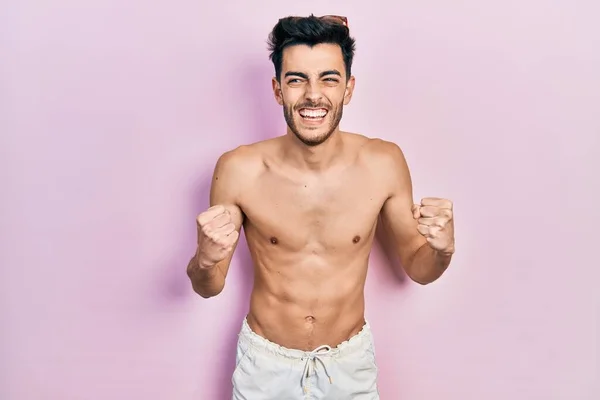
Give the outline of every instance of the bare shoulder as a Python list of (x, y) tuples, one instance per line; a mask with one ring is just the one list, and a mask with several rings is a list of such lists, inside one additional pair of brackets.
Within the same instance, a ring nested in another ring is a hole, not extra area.
[(225, 152), (219, 156), (215, 165), (212, 185), (220, 187), (230, 187), (235, 188), (239, 192), (253, 183), (258, 176), (264, 171), (264, 142), (252, 143), (254, 144), (241, 145)]
[(392, 168), (397, 171), (407, 168), (406, 160), (402, 149), (396, 143), (379, 138), (356, 134), (347, 134), (350, 140), (357, 143), (358, 153), (359, 160), (370, 167), (378, 170), (382, 169)]
[(269, 151), (269, 148), (273, 147), (272, 139), (268, 140), (239, 146), (223, 153), (217, 160), (216, 168), (221, 172), (228, 175), (228, 177), (233, 177), (248, 178), (255, 174), (262, 172), (264, 165), (264, 160)]
[(390, 195), (411, 187), (412, 184), (409, 169), (402, 149), (396, 143), (379, 138), (366, 136), (357, 134), (351, 134), (348, 138), (349, 142), (354, 141), (357, 145), (357, 163), (366, 171), (369, 176), (374, 176), (378, 177), (376, 181), (380, 188)]

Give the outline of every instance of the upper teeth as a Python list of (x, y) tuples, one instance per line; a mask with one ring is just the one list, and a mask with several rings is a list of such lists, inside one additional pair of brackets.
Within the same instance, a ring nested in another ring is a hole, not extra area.
[(308, 110), (304, 109), (306, 110), (302, 110), (301, 114), (304, 116), (313, 117), (322, 117), (326, 115), (326, 110)]

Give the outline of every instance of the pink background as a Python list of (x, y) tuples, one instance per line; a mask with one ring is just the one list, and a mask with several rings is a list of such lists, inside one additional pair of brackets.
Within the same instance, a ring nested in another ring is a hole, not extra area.
[(334, 13), (347, 15), (357, 41), (355, 97), (345, 113), (342, 128), (395, 141), (403, 147), (413, 174), (415, 198), (440, 195), (454, 200), (458, 251), (450, 269), (438, 282), (424, 287), (395, 279), (379, 246), (374, 249), (367, 285), (368, 315), (376, 335), (382, 399), (441, 400), (596, 400), (600, 398), (598, 212), (600, 111), (600, 6), (595, 1), (427, 1), (423, 2), (327, 1), (210, 2), (206, 1), (38, 1), (15, 1), (0, 14), (1, 310), (0, 398), (7, 400), (219, 400), (229, 398), (235, 341), (251, 285), (250, 264), (245, 242), (238, 248), (224, 293), (208, 301), (193, 294), (184, 271), (195, 245), (195, 215), (206, 208), (209, 177), (217, 157), (226, 149), (284, 133), (283, 115), (270, 94), (271, 67), (264, 42), (270, 29), (280, 16)]

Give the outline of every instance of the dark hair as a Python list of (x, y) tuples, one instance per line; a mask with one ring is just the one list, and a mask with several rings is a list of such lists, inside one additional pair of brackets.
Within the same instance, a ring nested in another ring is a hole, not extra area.
[(350, 37), (348, 27), (341, 23), (333, 21), (330, 19), (322, 19), (311, 14), (309, 17), (287, 17), (280, 19), (274, 27), (269, 35), (268, 42), (268, 48), (271, 53), (269, 57), (272, 61), (274, 65), (276, 78), (279, 82), (282, 67), (283, 51), (285, 47), (302, 44), (307, 45), (311, 47), (323, 43), (340, 45), (345, 66), (347, 78), (351, 77), (351, 68), (355, 50), (355, 39)]

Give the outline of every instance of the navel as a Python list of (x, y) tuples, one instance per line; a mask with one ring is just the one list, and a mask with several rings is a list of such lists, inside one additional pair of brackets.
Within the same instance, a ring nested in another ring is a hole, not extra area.
[(307, 316), (305, 319), (306, 322), (309, 323), (314, 323), (315, 321), (315, 317), (311, 316)]
[(358, 235), (357, 235), (352, 239), (353, 243), (357, 244), (355, 243), (358, 243), (361, 239), (362, 238)]
[(271, 237), (270, 240), (271, 243), (275, 245), (276, 244), (278, 243), (278, 239), (275, 237)]

